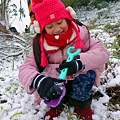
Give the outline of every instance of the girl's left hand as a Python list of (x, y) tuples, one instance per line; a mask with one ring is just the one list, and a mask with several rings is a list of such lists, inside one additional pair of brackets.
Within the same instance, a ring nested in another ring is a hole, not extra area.
[(72, 75), (76, 73), (80, 70), (84, 69), (84, 66), (81, 60), (80, 61), (80, 57), (75, 60), (70, 61), (72, 62), (66, 62), (65, 59), (62, 63), (62, 64), (59, 65), (59, 69), (62, 70), (65, 68), (68, 68), (67, 73), (67, 75)]

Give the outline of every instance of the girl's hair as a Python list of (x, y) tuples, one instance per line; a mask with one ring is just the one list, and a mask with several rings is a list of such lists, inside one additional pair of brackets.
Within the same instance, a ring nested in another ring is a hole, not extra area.
[(44, 67), (40, 66), (41, 60), (40, 56), (41, 58), (41, 51), (39, 43), (39, 39), (41, 34), (38, 34), (34, 37), (33, 42), (33, 52), (36, 64), (40, 73), (41, 72), (44, 70)]
[[(43, 71), (45, 67), (40, 66), (41, 60), (41, 51), (39, 43), (39, 39), (41, 35), (42, 34), (38, 34), (34, 37), (33, 44), (33, 52), (36, 63), (36, 64), (40, 73), (41, 72)], [(74, 22), (78, 24), (80, 26), (84, 26), (82, 25), (86, 26), (80, 22), (79, 20), (75, 19), (74, 18)], [(45, 32), (45, 30), (42, 31)], [(89, 34), (89, 29), (88, 32)], [(88, 27), (86, 27), (86, 28), (87, 28)]]

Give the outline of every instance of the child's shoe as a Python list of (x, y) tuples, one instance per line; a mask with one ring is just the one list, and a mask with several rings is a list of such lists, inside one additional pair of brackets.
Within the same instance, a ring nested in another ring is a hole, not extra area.
[(45, 120), (53, 120), (54, 117), (58, 117), (60, 115), (64, 108), (63, 107), (53, 108), (51, 107), (49, 111), (47, 112), (46, 113), (44, 119)]
[(85, 109), (75, 108), (74, 112), (75, 111), (77, 113), (80, 118), (80, 119), (85, 120), (92, 120), (92, 111), (91, 107), (89, 107)]

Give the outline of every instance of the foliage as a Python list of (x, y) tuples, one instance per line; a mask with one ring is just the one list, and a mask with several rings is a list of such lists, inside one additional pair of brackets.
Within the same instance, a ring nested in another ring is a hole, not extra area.
[(16, 18), (16, 15), (17, 17), (19, 12), (20, 19), (21, 21), (22, 17), (26, 17), (25, 16), (24, 10), (25, 11), (23, 7), (22, 8), (21, 0), (20, 0), (20, 4), (19, 8), (16, 4), (12, 4), (11, 1), (13, 0), (3, 0), (0, 4), (0, 11), (1, 21), (4, 21), (6, 26), (8, 25), (8, 27), (9, 27), (11, 23), (9, 23), (9, 18), (14, 18), (13, 22), (12, 20), (13, 23)]
[[(120, 59), (120, 37), (119, 32), (120, 34), (120, 27), (119, 29), (120, 23), (120, 21), (117, 22), (119, 23), (117, 23), (113, 25), (112, 25), (109, 23), (105, 25), (104, 30), (109, 33), (115, 36), (116, 36), (116, 38), (110, 47), (112, 48), (113, 52), (112, 53), (112, 57), (115, 58)], [(109, 48), (108, 44), (107, 47)]]
[(10, 5), (7, 9), (7, 13), (11, 14), (10, 18), (14, 17), (12, 16), (17, 16), (17, 6), (14, 4)]
[(118, 84), (117, 86), (109, 87), (106, 89), (107, 94), (111, 97), (108, 104), (108, 108), (112, 111), (116, 111), (119, 110), (118, 104), (119, 106), (120, 104), (120, 87)]
[(0, 55), (1, 57), (0, 62), (5, 61), (3, 60), (8, 60), (11, 64), (11, 69), (14, 70), (16, 58), (17, 59), (18, 59), (20, 55), (23, 59), (27, 56), (25, 55), (28, 55), (31, 50), (31, 46), (28, 44), (30, 44), (28, 39), (26, 39), (26, 38), (23, 34), (22, 36), (18, 35), (20, 36), (15, 35), (13, 36), (9, 34), (9, 36), (6, 35), (8, 34), (0, 34), (1, 39), (0, 44), (1, 45), (0, 48), (1, 46), (0, 50), (1, 48)]
[(73, 7), (76, 2), (76, 0), (68, 0), (70, 1), (66, 0), (62, 0), (62, 1), (65, 5), (67, 7), (68, 6), (72, 6)]
[(81, 6), (92, 7), (90, 6), (100, 9), (107, 6), (109, 3), (110, 2), (115, 2), (119, 0), (68, 0), (70, 1), (66, 0), (62, 0), (62, 1), (66, 6), (79, 7)]
[(22, 7), (22, 5), (21, 0), (20, 1), (20, 9), (19, 10), (20, 16), (19, 20), (22, 20), (22, 17), (25, 17), (25, 12), (24, 14), (25, 11)]

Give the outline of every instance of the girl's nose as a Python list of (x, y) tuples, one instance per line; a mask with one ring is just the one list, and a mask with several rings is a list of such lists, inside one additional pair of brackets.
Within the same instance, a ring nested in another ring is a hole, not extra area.
[(61, 28), (59, 27), (55, 27), (54, 30), (54, 34), (59, 34), (61, 30)]

